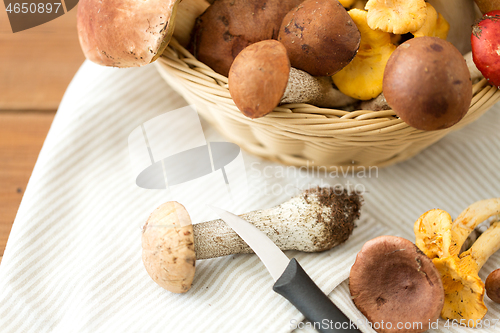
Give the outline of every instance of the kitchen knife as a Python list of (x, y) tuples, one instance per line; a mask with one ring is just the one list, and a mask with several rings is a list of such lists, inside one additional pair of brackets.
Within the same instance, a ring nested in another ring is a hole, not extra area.
[(357, 328), (316, 285), (299, 264), (295, 258), (289, 259), (265, 234), (250, 223), (236, 215), (216, 207), (210, 206), (254, 251), (264, 264), (275, 281), (272, 289), (287, 299), (309, 320), (313, 323), (315, 328), (322, 332), (332, 332), (361, 333)]

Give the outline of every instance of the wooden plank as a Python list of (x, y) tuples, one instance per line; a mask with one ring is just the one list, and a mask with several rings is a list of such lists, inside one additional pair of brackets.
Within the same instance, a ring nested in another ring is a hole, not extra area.
[(25, 189), (39, 153), (51, 124), (54, 116), (55, 112), (5, 112), (0, 112), (0, 261), (3, 254), (10, 231)]
[(76, 26), (76, 8), (64, 15), (52, 21), (30, 29), (16, 33), (12, 33), (3, 1), (2, 0), (0, 7), (0, 110), (56, 110), (67, 86), (79, 67), (85, 60), (79, 44)]

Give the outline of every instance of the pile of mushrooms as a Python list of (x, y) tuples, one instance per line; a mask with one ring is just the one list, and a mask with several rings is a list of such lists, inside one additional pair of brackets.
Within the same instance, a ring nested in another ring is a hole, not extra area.
[[(458, 122), (467, 112), (472, 96), (471, 80), (468, 68), (460, 52), (452, 44), (443, 42), (447, 38), (451, 25), (434, 6), (443, 9), (443, 1), (426, 2), (422, 0), (367, 1), (307, 0), (293, 7), (284, 15), (283, 9), (273, 11), (267, 7), (253, 11), (251, 16), (244, 14), (249, 2), (218, 0), (198, 19), (190, 46), (195, 56), (221, 74), (228, 75), (229, 91), (238, 109), (249, 118), (263, 117), (280, 104), (310, 103), (319, 107), (352, 109), (361, 108), (374, 110), (393, 109), (398, 117), (413, 127), (423, 130), (435, 130), (447, 128)], [(414, 38), (398, 47), (402, 36), (410, 33)], [(445, 8), (446, 16), (453, 18), (458, 12)], [(266, 30), (247, 28), (259, 24), (270, 28)], [(455, 21), (452, 28), (460, 30), (464, 24)], [(454, 38), (458, 45), (466, 38), (462, 32), (460, 38)], [(285, 48), (280, 48), (270, 39), (277, 39)], [(281, 26), (276, 34), (276, 22), (282, 19)], [(417, 58), (421, 63), (407, 64)], [(269, 8), (273, 8), (275, 1), (271, 1)], [(252, 47), (253, 42), (261, 44)]]
[[(161, 287), (175, 293), (184, 293), (190, 289), (195, 275), (195, 261), (241, 253), (253, 253), (252, 249), (222, 220), (217, 220), (193, 224), (185, 207), (176, 202), (166, 202), (154, 210), (143, 227), (142, 233), (143, 263), (150, 277)], [(355, 226), (355, 221), (359, 218), (362, 199), (358, 194), (335, 190), (334, 188), (313, 188), (278, 206), (241, 215), (247, 221), (253, 224), (262, 231), (282, 250), (296, 250), (308, 252), (316, 252), (325, 251), (343, 243), (349, 238)]]
[[(488, 311), (484, 303), (485, 285), (479, 277), (478, 272), (490, 256), (500, 248), (500, 221), (492, 222), (487, 230), (478, 237), (469, 249), (462, 251), (463, 244), (476, 227), (488, 219), (493, 217), (497, 218), (500, 213), (500, 197), (477, 202), (471, 205), (465, 210), (453, 221), (448, 213), (440, 209), (436, 209), (426, 212), (415, 222), (414, 229), (417, 247), (430, 258), (439, 271), (443, 284), (445, 295), (445, 302), (440, 315), (445, 319), (455, 319), (461, 324), (471, 327), (475, 327)], [(496, 301), (500, 280), (496, 272), (489, 280), (488, 286), (491, 291), (492, 299)]]
[[(446, 0), (341, 0), (293, 0), (283, 2), (279, 0), (166, 0), (142, 1), (124, 0), (119, 3), (103, 0), (81, 0), (78, 10), (78, 32), (82, 48), (87, 58), (102, 65), (120, 67), (143, 66), (159, 58), (173, 36), (197, 58), (217, 72), (228, 77), (230, 93), (237, 107), (250, 118), (262, 117), (281, 104), (309, 103), (321, 107), (349, 110), (362, 109), (378, 110), (393, 109), (398, 117), (413, 127), (423, 130), (435, 130), (449, 127), (459, 121), (468, 109), (472, 94), (464, 60), (459, 55), (470, 50), (470, 27), (474, 18), (473, 3), (467, 0), (458, 0), (456, 6), (450, 6)], [(250, 49), (234, 71), (231, 67), (242, 51), (253, 44), (276, 39), (285, 47), (288, 64), (281, 53), (272, 63), (282, 61), (283, 74), (278, 74), (259, 64), (270, 61), (271, 54)], [(445, 48), (442, 53), (426, 54), (435, 44)], [(411, 58), (424, 60), (418, 67), (407, 64)], [(279, 83), (268, 95), (263, 87), (273, 86), (278, 79)], [(442, 43), (433, 39), (448, 39), (454, 46)], [(249, 60), (248, 54), (265, 58)], [(425, 79), (427, 89), (420, 89)], [(441, 62), (430, 69), (436, 60)], [(414, 44), (422, 46), (408, 48)], [(287, 81), (283, 89), (284, 77)]]

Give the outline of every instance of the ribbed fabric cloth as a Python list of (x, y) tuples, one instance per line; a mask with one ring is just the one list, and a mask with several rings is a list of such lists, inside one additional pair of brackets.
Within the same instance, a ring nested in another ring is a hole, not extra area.
[[(220, 174), (174, 186), (168, 190), (150, 190), (137, 187), (128, 146), (128, 137), (139, 125), (164, 113), (187, 105), (160, 77), (153, 66), (136, 69), (109, 69), (85, 62), (68, 88), (39, 157), (15, 220), (0, 268), (0, 332), (288, 332), (305, 318), (290, 304), (272, 291), (273, 280), (256, 255), (236, 255), (196, 262), (196, 275), (192, 289), (185, 294), (173, 294), (158, 287), (147, 274), (141, 261), (141, 226), (153, 210), (164, 201), (175, 200), (184, 203), (195, 223), (216, 218), (205, 204), (213, 204), (238, 213), (275, 206), (313, 185), (350, 185), (366, 190), (362, 216), (349, 240), (344, 244), (324, 253), (287, 252), (288, 257), (295, 257), (318, 285), (355, 321), (363, 318), (351, 302), (346, 279), (357, 252), (367, 240), (382, 234), (400, 235), (413, 241), (413, 223), (424, 212), (433, 208), (446, 209), (454, 218), (470, 204), (478, 200), (500, 196), (500, 107), (496, 106), (474, 124), (449, 135), (411, 160), (367, 175), (325, 175), (291, 169), (242, 153), (249, 189), (243, 200), (228, 200)], [(500, 254), (490, 259), (479, 274), (483, 279), (494, 269), (500, 267)], [(207, 141), (224, 141), (203, 119), (201, 123)], [(500, 318), (500, 307), (486, 298), (489, 319)], [(440, 332), (474, 332), (466, 328), (448, 329), (441, 327)]]

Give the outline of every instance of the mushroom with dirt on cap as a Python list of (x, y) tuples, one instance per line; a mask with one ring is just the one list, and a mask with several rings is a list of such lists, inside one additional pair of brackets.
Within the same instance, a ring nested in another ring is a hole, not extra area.
[(330, 107), (339, 107), (354, 103), (355, 99), (345, 95), (333, 87), (333, 83), (330, 77), (314, 77), (303, 71), (290, 67), (290, 62), (285, 47), (279, 42), (275, 40), (266, 40), (251, 45), (244, 49), (235, 59), (231, 67), (228, 78), (229, 91), (235, 104), (244, 115), (251, 118), (259, 118), (269, 113), (281, 103), (311, 103), (317, 106)]
[[(152, 279), (163, 288), (175, 293), (186, 293), (191, 287), (195, 272), (195, 260), (205, 259), (241, 253), (253, 253), (252, 249), (222, 220), (209, 221), (192, 225), (190, 217), (183, 205), (176, 202), (167, 202), (158, 207), (149, 217), (142, 230), (142, 257), (145, 268)], [(246, 220), (262, 231), (282, 250), (296, 250), (308, 252), (316, 252), (328, 250), (346, 241), (355, 227), (354, 223), (359, 217), (361, 205), (361, 196), (332, 188), (314, 188), (305, 191), (301, 194), (278, 206), (241, 215)]]
[[(417, 333), (427, 330), (431, 322), (435, 322), (439, 317), (444, 301), (444, 293), (440, 275), (430, 259), (424, 254), (411, 242), (403, 238), (392, 236), (381, 236), (367, 242), (358, 254), (355, 262), (351, 269), (349, 279), (349, 288), (354, 304), (373, 324), (373, 328), (380, 333), (390, 333), (394, 332)], [(412, 323), (411, 327), (400, 327), (399, 323)]]
[(289, 12), (284, 18), (280, 28), (278, 39), (286, 47), (292, 67), (305, 71), (314, 76), (331, 76), (347, 65), (355, 56), (360, 44), (360, 32), (342, 5), (336, 0), (306, 0)]

